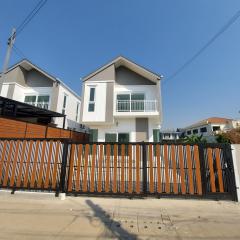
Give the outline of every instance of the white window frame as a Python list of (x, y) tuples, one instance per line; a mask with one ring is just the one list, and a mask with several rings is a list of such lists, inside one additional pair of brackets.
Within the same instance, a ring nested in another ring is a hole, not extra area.
[[(89, 89), (88, 104), (87, 108), (88, 106), (88, 112), (95, 112), (96, 102), (96, 85), (88, 85)], [(92, 102), (90, 99), (91, 93), (91, 89), (95, 89), (94, 92), (94, 99)], [(89, 106), (90, 104), (94, 104), (94, 111), (89, 111)]]
[[(66, 115), (66, 111), (67, 105), (68, 94), (64, 93), (63, 96), (62, 109), (62, 113)], [(64, 107), (64, 100), (66, 96), (66, 100), (65, 105)]]
[[(27, 93), (25, 94), (24, 95), (24, 103), (26, 103), (37, 107), (38, 101), (38, 97), (44, 96), (48, 96), (49, 98), (49, 100), (47, 104), (48, 104), (48, 108), (46, 109), (50, 109), (51, 101), (51, 97), (49, 93), (43, 94), (45, 93), (38, 94), (40, 93)], [(33, 102), (31, 103), (25, 102), (25, 97), (28, 96), (35, 96), (36, 98), (35, 102), (33, 104)]]

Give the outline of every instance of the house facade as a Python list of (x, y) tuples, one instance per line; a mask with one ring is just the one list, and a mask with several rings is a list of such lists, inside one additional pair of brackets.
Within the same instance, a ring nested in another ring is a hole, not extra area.
[(154, 141), (159, 133), (162, 121), (162, 110), (160, 81), (161, 77), (154, 73), (125, 58), (120, 56), (87, 76), (83, 78), (82, 95), (81, 122), (91, 128), (91, 141), (122, 142)]
[(63, 118), (55, 118), (53, 123), (56, 127), (60, 127), (62, 128), (64, 124), (66, 129), (69, 129), (78, 131), (82, 131), (83, 126), (80, 123), (80, 118), (81, 100), (79, 96), (62, 82), (59, 79), (52, 76), (35, 65), (29, 61), (24, 59), (10, 68), (8, 70), (2, 78), (1, 76), (1, 96), (43, 108), (56, 112), (65, 114), (66, 116), (65, 124), (63, 122)]
[(238, 120), (216, 117), (210, 117), (212, 118), (205, 119), (203, 120), (186, 127), (180, 130), (183, 132), (184, 136), (190, 136), (194, 135), (201, 136), (201, 135), (209, 141), (215, 142), (215, 135), (220, 133), (222, 132), (226, 132), (234, 128), (240, 127), (240, 121)]

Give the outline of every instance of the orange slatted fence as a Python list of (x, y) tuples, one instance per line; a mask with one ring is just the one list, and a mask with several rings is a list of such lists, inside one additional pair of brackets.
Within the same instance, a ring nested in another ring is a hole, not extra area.
[(209, 145), (162, 144), (150, 143), (131, 143), (127, 144), (109, 143), (82, 143), (53, 139), (33, 139), (6, 139), (0, 140), (0, 188), (43, 190), (79, 194), (83, 193), (88, 194), (125, 194), (130, 195), (149, 194), (159, 196), (161, 195), (210, 197), (211, 196), (229, 198), (235, 200), (236, 193), (234, 176), (230, 145), (223, 144)]

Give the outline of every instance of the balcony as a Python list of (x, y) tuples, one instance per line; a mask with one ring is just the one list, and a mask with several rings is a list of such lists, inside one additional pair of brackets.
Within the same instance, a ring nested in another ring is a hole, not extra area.
[(45, 102), (28, 102), (26, 101), (24, 102), (30, 105), (34, 105), (33, 106), (45, 109), (48, 109), (49, 107), (49, 103)]
[(116, 112), (119, 113), (126, 113), (130, 112), (137, 113), (143, 113), (158, 112), (157, 105), (157, 100), (117, 100), (116, 105)]

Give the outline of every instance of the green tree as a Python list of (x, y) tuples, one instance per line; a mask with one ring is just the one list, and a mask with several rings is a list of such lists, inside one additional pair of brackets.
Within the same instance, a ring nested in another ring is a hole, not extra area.
[(184, 143), (194, 144), (195, 143), (207, 143), (207, 140), (204, 138), (203, 138), (202, 134), (201, 136), (195, 135), (191, 135), (193, 136), (186, 136), (184, 139)]

